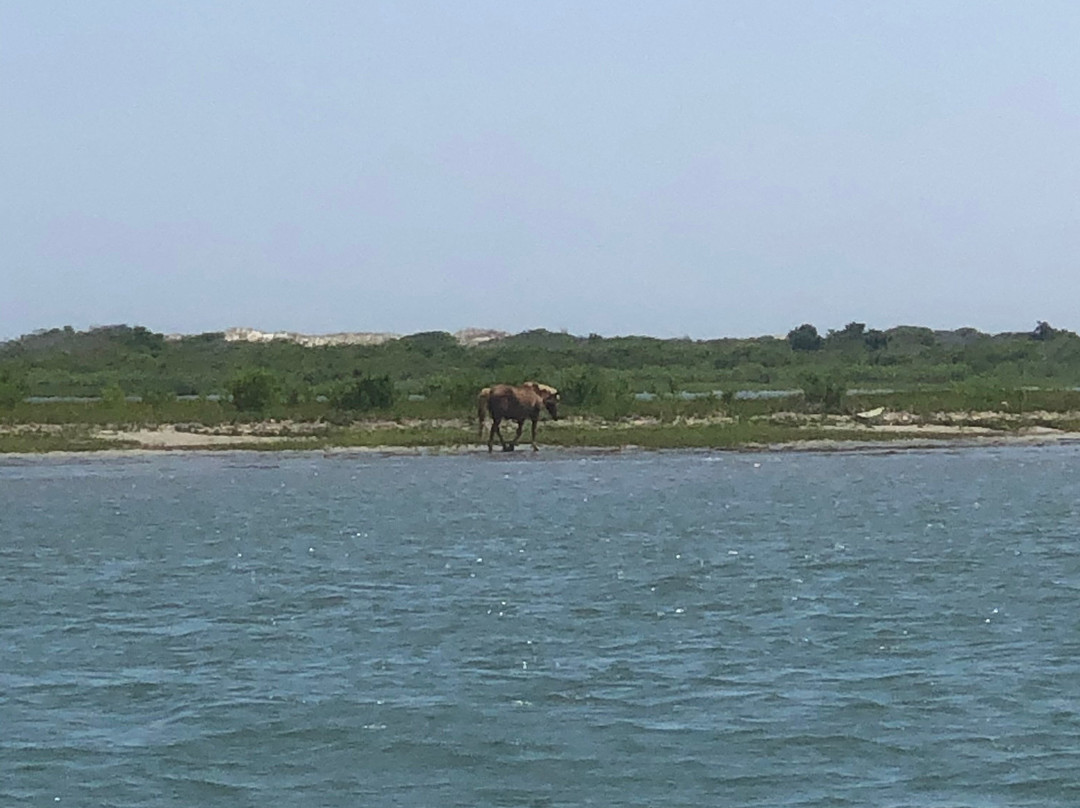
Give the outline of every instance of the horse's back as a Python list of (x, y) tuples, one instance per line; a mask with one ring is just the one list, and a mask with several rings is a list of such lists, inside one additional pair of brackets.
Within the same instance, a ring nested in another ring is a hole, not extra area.
[(520, 419), (532, 416), (534, 412), (538, 414), (542, 402), (533, 390), (503, 384), (499, 384), (491, 387), (487, 399), (488, 411), (493, 418), (499, 418)]

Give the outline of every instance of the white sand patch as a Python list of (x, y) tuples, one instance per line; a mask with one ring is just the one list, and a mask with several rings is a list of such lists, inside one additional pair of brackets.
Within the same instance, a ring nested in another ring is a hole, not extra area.
[(270, 443), (279, 439), (278, 436), (247, 434), (217, 434), (205, 432), (179, 431), (172, 424), (155, 429), (137, 429), (133, 430), (115, 429), (101, 430), (92, 434), (94, 438), (137, 443), (142, 447), (151, 449), (190, 448), (239, 445), (256, 445), (260, 443)]

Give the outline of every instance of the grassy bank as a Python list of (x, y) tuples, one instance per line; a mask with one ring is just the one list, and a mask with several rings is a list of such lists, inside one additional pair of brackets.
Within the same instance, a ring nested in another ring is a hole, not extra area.
[[(644, 400), (625, 395), (596, 404), (575, 404), (565, 400), (562, 409), (566, 415), (615, 421), (640, 418), (669, 422), (693, 418), (727, 417), (744, 420), (792, 412), (803, 414), (849, 414), (879, 407), (923, 417), (939, 413), (995, 411), (1008, 415), (1022, 415), (1040, 412), (1080, 412), (1080, 390), (1040, 390), (986, 386), (947, 388), (845, 393), (830, 401), (799, 393), (751, 398), (706, 395), (690, 398), (670, 394)], [(396, 399), (391, 406), (358, 411), (344, 410), (324, 400), (295, 403), (275, 402), (263, 408), (245, 412), (225, 401), (201, 399), (161, 399), (153, 401), (22, 401), (0, 408), (0, 425), (63, 424), (150, 426), (161, 424), (188, 424), (207, 426), (273, 421), (286, 421), (343, 426), (359, 421), (456, 421), (475, 418), (475, 395), (455, 405), (433, 400)]]
[(83, 452), (139, 448), (140, 444), (134, 441), (107, 439), (95, 436), (87, 426), (69, 425), (60, 429), (50, 430), (33, 429), (14, 432), (0, 432), (0, 453), (41, 453), (61, 451), (68, 452)]
[[(484, 452), (487, 442), (477, 438), (475, 426), (466, 422), (422, 422), (402, 423), (382, 421), (344, 425), (267, 423), (199, 429), (183, 424), (183, 430), (171, 425), (155, 429), (100, 429), (88, 426), (35, 427), (0, 432), (0, 452), (40, 453), (54, 451), (73, 452), (143, 448), (166, 450), (256, 450), (264, 451), (401, 448)], [(537, 439), (541, 448), (585, 449), (634, 447), (645, 449), (735, 449), (826, 441), (832, 443), (884, 443), (900, 441), (945, 440), (970, 437), (1009, 437), (1024, 427), (1013, 421), (1001, 427), (976, 424), (912, 425), (897, 429), (869, 428), (837, 418), (748, 418), (697, 422), (644, 420), (624, 421), (579, 420), (541, 423)], [(527, 427), (517, 450), (530, 452)], [(512, 427), (505, 432), (508, 439), (513, 435)]]
[[(805, 394), (758, 398), (661, 396), (646, 400), (627, 396), (598, 407), (564, 406), (564, 419), (540, 424), (540, 444), (559, 447), (729, 448), (813, 441), (891, 441), (915, 438), (952, 438), (991, 433), (1006, 436), (1027, 428), (1050, 428), (1063, 433), (1080, 431), (1080, 391), (958, 387), (950, 389), (847, 393), (828, 403)], [(86, 451), (129, 448), (228, 448), (281, 449), (409, 447), (482, 447), (486, 442), (477, 438), (475, 415), (471, 407), (441, 405), (429, 400), (397, 400), (390, 406), (360, 414), (335, 408), (328, 402), (278, 403), (257, 412), (242, 412), (230, 403), (204, 399), (113, 400), (19, 402), (0, 411), (0, 452)], [(886, 413), (869, 425), (855, 414), (880, 408)], [(522, 448), (527, 448), (529, 430), (526, 426)], [(512, 424), (503, 433), (512, 437)]]

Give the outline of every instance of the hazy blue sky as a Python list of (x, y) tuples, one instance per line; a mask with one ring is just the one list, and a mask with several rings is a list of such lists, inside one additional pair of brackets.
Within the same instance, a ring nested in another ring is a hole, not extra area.
[(0, 0), (0, 339), (50, 326), (130, 323), (168, 332), (218, 330), (234, 325), (313, 332), (455, 330), (466, 326), (705, 337), (782, 333), (807, 320), (823, 330), (857, 319), (880, 329), (899, 324), (1027, 330), (1038, 320), (1080, 331), (1080, 2), (808, 2), (548, 1), (378, 2)]

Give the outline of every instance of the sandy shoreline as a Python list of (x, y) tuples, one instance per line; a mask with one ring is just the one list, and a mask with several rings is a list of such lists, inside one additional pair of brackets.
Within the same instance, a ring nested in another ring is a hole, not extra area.
[[(365, 445), (335, 445), (335, 437), (325, 424), (275, 421), (207, 426), (199, 424), (164, 424), (154, 427), (91, 426), (26, 424), (0, 427), (0, 434), (62, 437), (76, 429), (92, 446), (58, 447), (56, 451), (20, 451), (0, 453), (0, 457), (53, 455), (102, 455), (123, 456), (162, 452), (307, 451), (327, 454), (386, 455), (487, 454), (487, 446), (477, 440), (473, 426), (463, 419), (413, 423), (369, 422), (354, 425), (354, 429), (379, 437), (377, 441), (362, 441)], [(1054, 426), (1076, 426), (1075, 414), (1032, 413), (1025, 417), (998, 413), (938, 413), (932, 418), (919, 419), (906, 413), (891, 413), (871, 424), (849, 416), (811, 416), (785, 413), (767, 418), (767, 424), (807, 428), (807, 437), (779, 443), (751, 442), (735, 447), (688, 446), (687, 451), (820, 452), (889, 452), (926, 449), (1011, 445), (1047, 445), (1080, 442), (1080, 432)], [(670, 426), (692, 427), (735, 423), (731, 418), (717, 417), (662, 424), (649, 418), (607, 423), (576, 419), (544, 424), (539, 440), (542, 452), (588, 454), (639, 451), (664, 451), (663, 447), (642, 448), (634, 443), (634, 429)], [(545, 444), (543, 431), (582, 427), (601, 430), (609, 438), (614, 431), (626, 437), (614, 445), (588, 446), (586, 436), (581, 446)], [(423, 445), (412, 439), (407, 446), (394, 434), (410, 428), (442, 430), (442, 440)], [(532, 454), (526, 442), (521, 444), (516, 454)], [(460, 442), (446, 436), (446, 430), (460, 433)]]
[[(763, 419), (763, 423), (814, 427), (819, 435), (774, 445), (785, 450), (819, 450), (866, 447), (913, 448), (974, 442), (980, 445), (997, 442), (1020, 443), (1056, 443), (1080, 438), (1080, 433), (1044, 425), (1054, 422), (1048, 414), (1039, 414), (1022, 421), (1013, 418), (1010, 429), (1000, 428), (1012, 417), (998, 413), (943, 413), (924, 421), (905, 413), (892, 413), (876, 423), (865, 423), (849, 416), (812, 416), (784, 414)], [(256, 450), (262, 445), (272, 448), (284, 439), (311, 444), (311, 449), (334, 451), (333, 440), (318, 423), (268, 422), (212, 427), (166, 424), (156, 428), (96, 430), (91, 437), (136, 445), (142, 450), (223, 449), (236, 446)], [(402, 453), (465, 453), (487, 451), (483, 442), (477, 440), (471, 426), (463, 420), (412, 423), (371, 422), (360, 425), (363, 430), (385, 436), (385, 444), (366, 446), (363, 450)], [(590, 451), (634, 449), (634, 428), (665, 426), (658, 421), (643, 419), (598, 424), (574, 418), (543, 424), (539, 442), (543, 445), (543, 431), (585, 426), (625, 432), (627, 440), (621, 447), (592, 447)], [(404, 427), (447, 428), (461, 431), (461, 445), (413, 447), (395, 444), (395, 433)], [(674, 422), (687, 427), (734, 423), (734, 419), (718, 417)], [(820, 437), (821, 432), (843, 434), (844, 438), (835, 440)], [(850, 440), (851, 432), (866, 434), (866, 440)], [(518, 450), (529, 450), (524, 441)], [(764, 448), (765, 444), (757, 444), (749, 448)], [(340, 447), (352, 451), (361, 447)]]
[[(121, 445), (94, 449), (0, 453), (0, 465), (6, 460), (19, 462), (36, 458), (127, 458), (170, 454), (211, 455), (279, 452), (293, 454), (316, 454), (328, 457), (375, 457), (488, 455), (486, 445), (471, 444), (423, 446), (385, 445), (363, 446), (302, 445), (282, 447), (277, 437), (201, 435), (165, 430), (112, 430), (109, 436)], [(628, 453), (688, 452), (793, 453), (869, 453), (884, 454), (914, 451), (952, 450), (1011, 446), (1048, 446), (1080, 443), (1080, 433), (1035, 428), (1017, 433), (976, 433), (959, 431), (944, 436), (936, 430), (934, 436), (903, 435), (884, 440), (869, 438), (865, 440), (814, 438), (778, 443), (750, 443), (736, 447), (655, 448), (638, 446), (631, 442), (616, 446), (574, 446), (542, 445), (538, 453), (531, 452), (528, 446), (519, 446), (514, 455), (527, 457), (592, 456)], [(124, 445), (125, 442), (138, 442), (138, 446)], [(503, 453), (495, 452), (494, 457), (505, 457)]]

